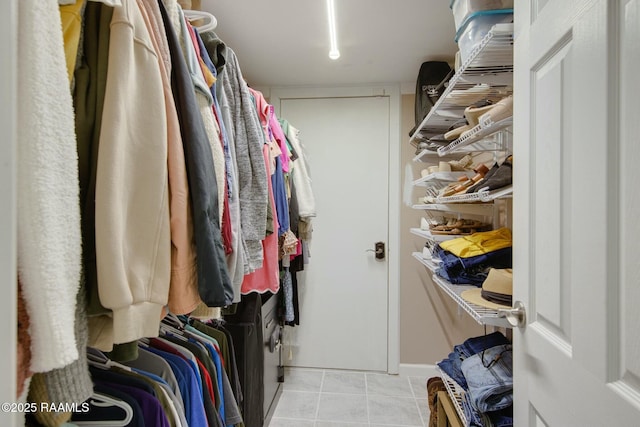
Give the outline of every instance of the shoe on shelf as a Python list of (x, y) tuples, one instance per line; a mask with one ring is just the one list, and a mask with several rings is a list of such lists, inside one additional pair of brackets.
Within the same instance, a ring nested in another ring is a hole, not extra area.
[(427, 245), (426, 245), (423, 247), (422, 254), (423, 259), (431, 260), (432, 259), (431, 248)]
[(476, 126), (468, 123), (454, 128), (450, 130), (444, 134), (444, 139), (450, 142), (458, 138), (462, 133), (471, 129)]
[(423, 150), (434, 151), (434, 152), (438, 150), (441, 146), (442, 145), (435, 144), (431, 142), (427, 141), (421, 141), (417, 144), (416, 149), (416, 155), (420, 154)]
[(421, 204), (432, 204), (436, 203), (436, 197), (431, 196), (427, 195), (428, 196), (420, 197), (417, 201)]
[(444, 134), (438, 134), (429, 138), (429, 142), (440, 145), (441, 146), (445, 146), (449, 144), (449, 140), (448, 142), (444, 137)]
[(476, 184), (484, 178), (489, 171), (486, 165), (482, 164), (478, 164), (473, 170), (477, 173), (473, 177), (461, 180), (462, 182), (455, 187), (454, 187), (452, 195), (462, 194), (467, 192), (468, 188)]
[(440, 161), (438, 165), (433, 165), (421, 170), (421, 174), (422, 178), (424, 178), (430, 175), (440, 172), (451, 172), (452, 169), (450, 165), (446, 162)]
[(448, 197), (456, 193), (455, 188), (459, 186), (459, 182), (454, 182), (449, 184), (440, 190), (438, 194), (438, 197)]
[(505, 160), (498, 168), (492, 176), (488, 179), (487, 178), (482, 186), (481, 184), (479, 191), (486, 188), (489, 192), (512, 184), (512, 175), (513, 159), (513, 155), (509, 155)]
[(466, 108), (464, 113), (466, 118), (469, 123), (473, 123), (478, 124), (480, 116), (490, 111), (494, 106), (494, 104), (490, 104), (480, 107), (476, 107), (470, 106)]
[(467, 124), (463, 126), (458, 127), (444, 134), (444, 138), (450, 141), (457, 139), (461, 137), (470, 131), (478, 125), (480, 116), (490, 111), (494, 107), (493, 103), (488, 105), (478, 106), (472, 105), (465, 108), (464, 114)]
[(438, 167), (438, 172), (450, 172), (452, 171), (452, 167), (451, 166), (448, 162), (442, 161), (440, 161)]
[(498, 167), (498, 163), (495, 163), (490, 170), (486, 173), (484, 177), (466, 190), (467, 194), (476, 192), (478, 189), (483, 187), (488, 179), (497, 171)]
[(513, 95), (509, 95), (501, 100), (495, 104), (487, 111), (482, 114), (478, 119), (481, 124), (487, 122), (492, 123), (496, 123), (509, 117), (513, 116)]
[(489, 112), (494, 108), (494, 104), (490, 104), (479, 107), (468, 107), (465, 110), (465, 116), (471, 125), (472, 122), (476, 125), (467, 130), (466, 130), (460, 134), (459, 138), (465, 137), (474, 128), (481, 122), (480, 117)]
[(420, 229), (426, 231), (428, 231), (430, 228), (430, 224), (428, 220), (423, 217), (422, 216), (420, 223)]
[(471, 155), (466, 155), (459, 160), (453, 160), (448, 162), (451, 168), (451, 171), (467, 171), (472, 169), (473, 159)]
[(492, 229), (491, 224), (480, 221), (469, 219), (449, 219), (447, 222), (443, 221), (439, 223), (430, 225), (430, 232), (435, 235), (463, 235), (472, 234), (481, 231), (487, 231)]

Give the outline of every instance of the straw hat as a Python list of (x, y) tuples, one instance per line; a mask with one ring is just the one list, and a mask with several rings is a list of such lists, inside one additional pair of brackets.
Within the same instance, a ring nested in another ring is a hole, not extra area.
[(472, 304), (492, 309), (502, 309), (506, 307), (510, 308), (512, 304), (513, 286), (513, 276), (512, 269), (497, 269), (491, 268), (486, 279), (482, 284), (482, 288), (467, 290), (461, 293), (461, 297)]

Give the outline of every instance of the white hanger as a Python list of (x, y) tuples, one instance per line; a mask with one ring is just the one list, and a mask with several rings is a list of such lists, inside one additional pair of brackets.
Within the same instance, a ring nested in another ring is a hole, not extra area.
[(186, 9), (183, 11), (186, 18), (190, 21), (200, 20), (204, 20), (204, 23), (193, 27), (200, 33), (214, 30), (217, 26), (217, 20), (214, 15), (204, 11), (190, 10)]
[(114, 406), (123, 409), (125, 412), (125, 416), (124, 420), (91, 421), (73, 421), (74, 424), (78, 426), (93, 426), (116, 427), (124, 427), (128, 425), (133, 418), (133, 410), (129, 404), (123, 401), (115, 399), (109, 396), (99, 393), (94, 393), (90, 398), (90, 404), (99, 407), (107, 407)]
[(103, 353), (99, 350), (91, 347), (87, 347), (87, 360), (89, 365), (94, 366), (101, 369), (107, 370), (112, 367), (117, 367), (130, 372), (131, 368), (111, 360)]

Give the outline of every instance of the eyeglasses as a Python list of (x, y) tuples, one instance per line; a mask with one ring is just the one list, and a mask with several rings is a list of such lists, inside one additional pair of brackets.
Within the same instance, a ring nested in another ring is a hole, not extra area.
[(503, 354), (508, 351), (512, 351), (511, 350), (510, 348), (505, 348), (491, 360), (488, 361), (488, 365), (485, 361), (485, 351), (484, 349), (481, 353), (481, 357), (482, 365), (486, 368), (488, 369), (492, 367), (501, 359)]

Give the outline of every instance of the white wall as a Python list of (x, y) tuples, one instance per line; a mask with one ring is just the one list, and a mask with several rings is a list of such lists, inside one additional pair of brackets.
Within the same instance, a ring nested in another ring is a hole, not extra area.
[[(421, 251), (426, 239), (410, 234), (409, 229), (413, 227), (419, 227), (422, 211), (415, 210), (403, 204), (401, 208), (400, 225), (401, 232), (400, 299), (400, 364), (434, 364), (448, 355), (453, 345), (461, 343), (468, 337), (482, 334), (484, 329), (463, 311), (459, 310), (458, 306), (432, 282), (430, 272), (411, 256), (412, 252)], [(424, 164), (412, 161), (416, 151), (409, 142), (408, 132), (414, 125), (414, 95), (402, 95), (401, 114), (401, 132), (402, 136), (401, 151), (401, 187), (405, 182), (405, 171), (408, 164), (411, 169), (413, 177), (419, 177)], [(415, 204), (420, 195), (418, 191), (413, 191), (412, 199)]]

